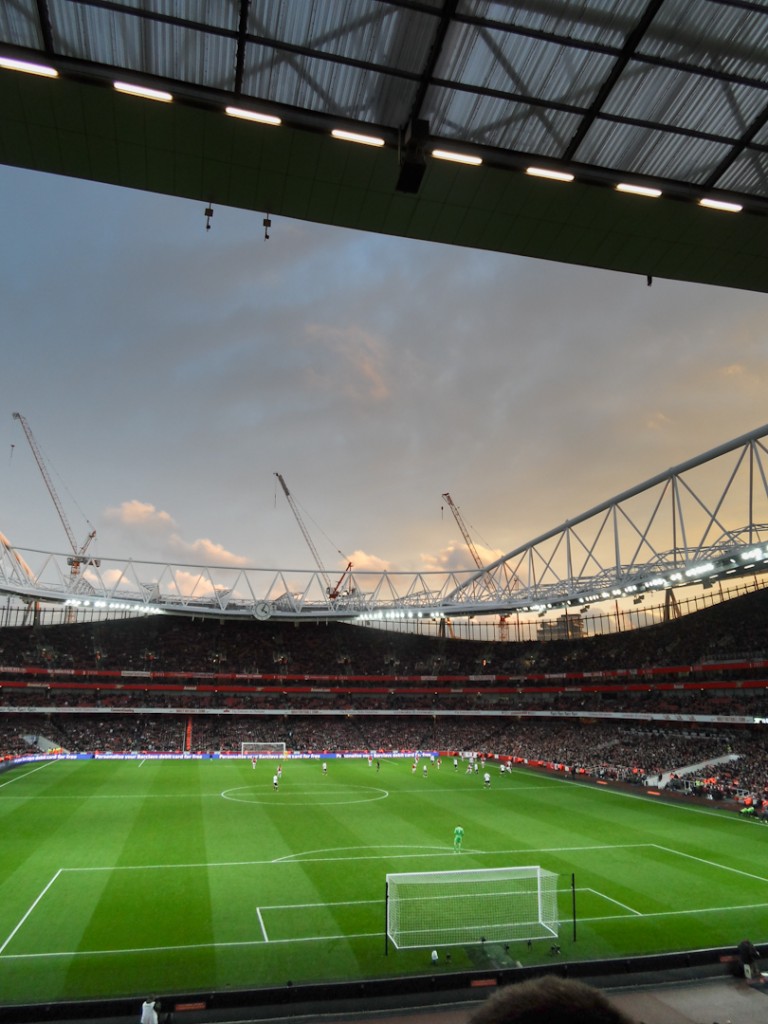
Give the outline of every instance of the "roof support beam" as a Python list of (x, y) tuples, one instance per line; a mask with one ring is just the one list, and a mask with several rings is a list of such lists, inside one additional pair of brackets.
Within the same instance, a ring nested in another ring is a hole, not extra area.
[(600, 88), (588, 112), (579, 125), (563, 155), (565, 161), (573, 160), (578, 149), (592, 125), (599, 115), (607, 99), (627, 65), (634, 55), (639, 44), (665, 0), (650, 0), (642, 16), (631, 33), (627, 37), (619, 57), (615, 62), (609, 74)]
[(55, 54), (49, 8), (48, 4), (48, 0), (37, 0), (37, 7), (40, 29), (46, 55), (51, 59)]
[(240, 8), (236, 54), (235, 79), (235, 91), (238, 95), (242, 93), (243, 80), (244, 74), (245, 51), (250, 4), (250, 0), (241, 0), (240, 4)]
[(414, 122), (422, 116), (421, 112), (428, 87), (431, 83), (440, 57), (451, 22), (455, 16), (458, 0), (444, 0), (441, 16), (436, 28), (432, 44), (426, 61), (419, 77), (419, 84), (416, 90), (408, 121)]

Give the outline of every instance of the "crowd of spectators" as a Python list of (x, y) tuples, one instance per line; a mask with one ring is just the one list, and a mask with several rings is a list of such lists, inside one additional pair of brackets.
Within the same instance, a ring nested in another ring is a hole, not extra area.
[(246, 622), (160, 617), (43, 627), (13, 627), (0, 629), (0, 661), (3, 665), (156, 672), (166, 670), (198, 672), (364, 675), (528, 674), (554, 672), (607, 670), (732, 660), (746, 654), (767, 657), (762, 626), (768, 604), (768, 590), (762, 590), (707, 608), (682, 619), (634, 631), (573, 640), (504, 642), (440, 639), (417, 634), (386, 632), (339, 622)]
[[(768, 755), (762, 726), (746, 727), (745, 721), (768, 716), (768, 677), (764, 686), (751, 667), (764, 659), (762, 624), (768, 595), (760, 591), (670, 623), (616, 636), (531, 643), (477, 642), (384, 632), (343, 623), (225, 622), (164, 617), (45, 627), (13, 627), (0, 630), (0, 754), (19, 754), (43, 742), (74, 751), (238, 750), (246, 740), (281, 741), (294, 750), (478, 750), (561, 765), (636, 783), (675, 773), (671, 784), (705, 793), (763, 792), (768, 775)], [(612, 671), (622, 673), (599, 687), (580, 685), (566, 673), (589, 676)], [(626, 676), (651, 680), (642, 686), (620, 682)], [(680, 770), (704, 762), (708, 767), (697, 774)], [(739, 756), (735, 763), (719, 760), (733, 752)]]
[(228, 712), (300, 710), (306, 712), (352, 711), (385, 712), (405, 711), (423, 714), (490, 712), (502, 714), (558, 714), (662, 716), (681, 715), (688, 718), (707, 716), (747, 719), (768, 717), (768, 688), (714, 692), (695, 689), (664, 692), (654, 688), (639, 692), (617, 684), (603, 692), (584, 692), (575, 688), (546, 691), (491, 687), (480, 689), (468, 686), (449, 688), (400, 687), (374, 688), (259, 688), (229, 690), (224, 684), (214, 690), (159, 686), (127, 690), (110, 684), (86, 689), (73, 684), (15, 688), (0, 682), (0, 709), (48, 707), (61, 711), (77, 709), (109, 712), (154, 709), (174, 709), (180, 711), (214, 711), (225, 708)]

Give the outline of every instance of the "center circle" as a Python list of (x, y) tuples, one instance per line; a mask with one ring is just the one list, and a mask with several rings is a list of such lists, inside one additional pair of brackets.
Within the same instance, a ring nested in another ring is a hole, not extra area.
[[(222, 791), (220, 795), (223, 799), (254, 805), (276, 805), (285, 804), (292, 807), (310, 805), (338, 805), (371, 802), (387, 798), (389, 794), (386, 790), (373, 787), (342, 787), (324, 784), (292, 786), (282, 782), (279, 789), (275, 791), (271, 785), (239, 787)], [(361, 791), (355, 794), (354, 790)]]

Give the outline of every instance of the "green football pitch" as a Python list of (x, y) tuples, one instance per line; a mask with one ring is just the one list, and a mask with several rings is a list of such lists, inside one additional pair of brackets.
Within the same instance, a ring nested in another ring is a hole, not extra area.
[[(286, 761), (278, 792), (273, 789), (274, 762), (224, 761), (65, 761), (26, 765), (0, 776), (0, 990), (3, 1004), (114, 996), (198, 992), (431, 973), (430, 948), (404, 950), (385, 945), (385, 876), (390, 873), (538, 865), (558, 875), (561, 958), (582, 960), (734, 945), (744, 938), (765, 941), (768, 915), (768, 828), (710, 804), (663, 804), (641, 793), (590, 786), (524, 770), (501, 776), (493, 767), (491, 788), (444, 760), (440, 770), (412, 773), (409, 761), (382, 759), (379, 773), (364, 760), (331, 760), (325, 777), (318, 761)], [(441, 946), (437, 971), (466, 970), (550, 962), (551, 939), (494, 944)], [(461, 854), (453, 851), (453, 829), (459, 823), (466, 830)]]

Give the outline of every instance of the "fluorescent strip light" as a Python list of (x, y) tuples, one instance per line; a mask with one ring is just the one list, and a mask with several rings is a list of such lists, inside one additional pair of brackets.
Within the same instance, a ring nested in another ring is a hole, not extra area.
[(574, 175), (570, 173), (536, 167), (527, 167), (525, 173), (529, 175), (558, 181), (571, 182), (574, 180)]
[(162, 102), (172, 102), (173, 98), (171, 93), (125, 82), (114, 81), (113, 85), (116, 91), (126, 94)]
[(281, 118), (273, 115), (264, 114), (231, 106), (225, 107), (225, 113), (229, 116), (254, 122), (267, 125), (278, 126), (282, 124)]
[(741, 212), (743, 208), (742, 205), (738, 204), (710, 198), (703, 198), (698, 201), (699, 205), (705, 208), (726, 212), (730, 212), (734, 213)]
[(371, 136), (353, 132), (339, 129), (335, 129), (331, 133), (333, 137), (337, 139), (375, 147), (381, 147), (385, 145), (385, 140), (378, 137)]
[(630, 183), (618, 183), (615, 187), (616, 191), (636, 195), (653, 198), (657, 198), (662, 196), (662, 191), (658, 189), (646, 186), (638, 185)]
[(0, 67), (10, 70), (15, 70), (39, 76), (53, 78), (58, 77), (58, 71), (54, 68), (29, 62), (6, 57), (0, 57)]
[(431, 155), (435, 158), (472, 166), (480, 166), (482, 163), (482, 159), (476, 156), (440, 149), (434, 149)]

